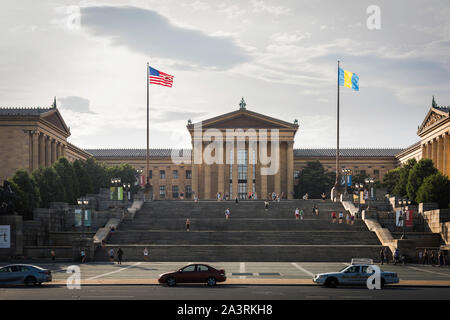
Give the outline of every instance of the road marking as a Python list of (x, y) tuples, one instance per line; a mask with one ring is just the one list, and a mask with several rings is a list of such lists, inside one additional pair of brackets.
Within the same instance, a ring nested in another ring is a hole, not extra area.
[(304, 298), (309, 299), (327, 299), (330, 297), (328, 296), (307, 296)]
[(84, 280), (92, 280), (96, 279), (109, 275), (117, 273), (133, 267), (138, 265), (142, 264), (142, 262), (138, 262), (138, 263), (133, 264), (129, 266), (122, 268), (121, 269), (106, 273), (96, 276), (86, 279)]
[(314, 276), (314, 274), (300, 266), (296, 263), (292, 263), (292, 265), (301, 271), (312, 277)]
[[(242, 273), (246, 273), (245, 270), (245, 264), (246, 263), (242, 262), (240, 264), (240, 271), (241, 275)], [(239, 276), (240, 279), (244, 279), (247, 277), (245, 276)]]
[(341, 296), (341, 298), (350, 299), (372, 299), (372, 297), (370, 296)]
[(410, 266), (406, 266), (410, 269), (411, 269), (424, 272), (440, 275), (448, 277), (450, 277), (450, 274), (447, 274), (433, 271), (427, 270), (422, 269)]

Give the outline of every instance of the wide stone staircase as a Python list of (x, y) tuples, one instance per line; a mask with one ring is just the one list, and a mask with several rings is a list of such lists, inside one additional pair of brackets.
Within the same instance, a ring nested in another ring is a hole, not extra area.
[[(345, 212), (342, 204), (319, 200), (285, 200), (280, 202), (270, 202), (269, 210), (265, 210), (263, 201), (242, 201), (237, 204), (231, 201), (224, 202), (208, 201), (157, 201), (146, 203), (132, 221), (124, 221), (112, 235), (105, 246), (97, 249), (95, 256), (96, 261), (107, 260), (107, 251), (112, 247), (116, 252), (120, 246), (124, 252), (124, 260), (133, 261), (142, 261), (144, 248), (149, 250), (150, 261), (184, 261), (188, 262), (199, 261), (211, 262), (216, 261), (336, 261), (349, 262), (352, 258), (361, 257), (374, 258), (378, 256), (381, 245), (376, 235), (368, 230), (363, 221), (356, 220), (354, 225), (331, 223), (331, 211)], [(304, 220), (296, 220), (294, 214), (295, 208), (303, 209), (305, 214)], [(190, 221), (190, 232), (184, 230), (187, 217)], [(320, 211), (318, 216), (312, 213), (314, 203)], [(229, 219), (225, 219), (225, 211), (228, 207), (231, 212)]]

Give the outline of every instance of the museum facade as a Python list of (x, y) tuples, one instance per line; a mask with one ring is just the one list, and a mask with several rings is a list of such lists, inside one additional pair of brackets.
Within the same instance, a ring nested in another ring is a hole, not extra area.
[[(259, 198), (266, 197), (268, 193), (275, 192), (289, 199), (293, 198), (295, 185), (299, 182), (299, 173), (309, 161), (319, 161), (327, 171), (336, 171), (336, 149), (294, 149), (295, 136), (300, 129), (297, 120), (289, 122), (248, 110), (243, 100), (237, 110), (195, 123), (188, 121), (187, 130), (191, 137), (192, 148), (187, 150), (163, 149), (150, 149), (150, 162), (147, 174), (146, 169), (146, 149), (81, 149), (69, 143), (67, 139), (71, 134), (55, 104), (49, 108), (0, 108), (0, 178), (4, 179), (14, 174), (15, 170), (22, 168), (32, 171), (41, 166), (49, 166), (60, 157), (65, 155), (70, 161), (92, 157), (108, 165), (128, 163), (149, 179), (155, 199), (179, 199), (182, 195), (186, 198), (192, 198), (195, 194), (200, 199), (214, 199), (218, 193), (232, 197), (245, 198), (249, 192), (255, 193)], [(340, 149), (340, 168), (350, 169), (353, 174), (364, 173), (380, 181), (388, 171), (397, 167), (411, 158), (431, 158), (442, 173), (450, 176), (450, 124), (448, 107), (438, 107), (434, 100), (418, 132), (421, 141), (405, 149), (362, 148)]]

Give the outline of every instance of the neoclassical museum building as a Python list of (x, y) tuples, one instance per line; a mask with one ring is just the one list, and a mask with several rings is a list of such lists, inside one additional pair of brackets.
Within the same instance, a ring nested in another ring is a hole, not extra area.
[[(214, 199), (217, 193), (228, 194), (232, 197), (243, 197), (250, 192), (254, 192), (258, 195), (265, 195), (274, 191), (290, 199), (294, 194), (294, 187), (298, 182), (299, 173), (308, 161), (319, 160), (327, 171), (336, 171), (336, 149), (294, 149), (295, 136), (299, 128), (297, 120), (289, 122), (248, 110), (243, 100), (238, 109), (197, 123), (187, 122), (187, 132), (191, 137), (193, 150), (150, 149), (150, 160), (148, 176), (155, 199), (178, 199), (182, 193), (188, 199), (195, 194), (201, 199)], [(50, 108), (0, 108), (0, 183), (14, 174), (17, 169), (22, 168), (33, 171), (41, 166), (49, 166), (60, 157), (65, 157), (70, 161), (92, 157), (108, 165), (127, 163), (146, 174), (146, 149), (82, 149), (66, 141), (71, 133), (56, 105), (56, 100)], [(450, 177), (450, 128), (449, 107), (438, 106), (433, 98), (432, 103), (417, 133), (419, 138), (418, 142), (404, 149), (362, 148), (340, 149), (340, 168), (350, 169), (355, 174), (364, 172), (377, 180), (381, 180), (385, 173), (412, 158), (430, 158), (441, 172)], [(277, 170), (269, 174), (261, 174), (262, 169), (270, 167), (266, 160), (260, 157), (264, 146), (268, 146), (265, 154), (278, 162)], [(227, 132), (234, 132), (237, 143), (230, 144), (226, 137)], [(205, 153), (221, 161), (209, 162), (202, 157)], [(212, 141), (221, 143), (223, 148), (210, 149)], [(279, 151), (272, 155), (272, 143), (276, 143)], [(174, 161), (174, 156), (181, 155), (182, 161)], [(258, 136), (255, 144), (252, 136), (253, 131)], [(217, 140), (218, 134), (223, 134), (223, 141)], [(212, 133), (215, 138), (204, 139)]]

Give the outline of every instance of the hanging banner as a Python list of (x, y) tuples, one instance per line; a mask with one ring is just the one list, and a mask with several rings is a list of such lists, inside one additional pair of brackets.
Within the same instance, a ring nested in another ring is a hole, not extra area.
[(80, 209), (75, 209), (74, 214), (74, 226), (77, 227), (81, 227), (82, 225), (82, 210)]
[(116, 187), (110, 187), (110, 200), (117, 200), (117, 198)]
[(11, 248), (10, 229), (10, 225), (0, 225), (0, 248)]
[(346, 182), (346, 176), (341, 176), (341, 183), (340, 181), (341, 186), (345, 186)]
[(84, 212), (84, 226), (87, 227), (91, 227), (91, 209), (85, 209)]
[(404, 219), (403, 214), (401, 210), (397, 210), (396, 213), (396, 226), (399, 227), (403, 227)]
[(350, 175), (349, 174), (347, 182), (347, 186), (350, 187), (352, 186), (352, 176)]
[(353, 202), (356, 202), (354, 203), (359, 202), (359, 198), (357, 194), (353, 194)]
[(123, 200), (123, 187), (118, 187), (117, 190), (117, 200)]
[(413, 225), (413, 210), (407, 210), (406, 213), (406, 227), (412, 227)]
[(364, 193), (364, 191), (360, 191), (360, 197), (359, 195), (360, 201), (361, 204), (365, 204)]

